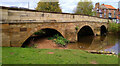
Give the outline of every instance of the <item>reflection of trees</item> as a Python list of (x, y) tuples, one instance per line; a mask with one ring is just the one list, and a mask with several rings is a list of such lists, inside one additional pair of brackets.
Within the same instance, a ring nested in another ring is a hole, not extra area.
[(82, 36), (79, 38), (79, 42), (70, 44), (68, 46), (69, 49), (84, 49), (88, 48), (91, 44), (94, 38), (94, 36)]
[[(106, 36), (95, 36), (97, 37), (89, 36), (84, 37), (86, 36), (78, 38), (80, 39), (79, 42), (68, 45), (68, 48), (71, 49), (77, 49), (90, 50), (99, 50), (111, 48), (115, 45), (117, 41), (117, 37), (115, 36), (110, 35)], [(80, 47), (81, 47), (81, 48), (80, 49)]]
[(110, 48), (115, 45), (116, 41), (116, 37), (115, 36), (107, 35), (109, 36), (104, 37), (106, 36), (99, 36), (95, 37), (90, 47), (88, 48), (91, 50), (98, 50)]

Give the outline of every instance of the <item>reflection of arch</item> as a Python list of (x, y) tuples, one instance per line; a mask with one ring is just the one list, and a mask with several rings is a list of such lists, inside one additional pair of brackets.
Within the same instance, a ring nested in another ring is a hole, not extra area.
[(91, 36), (89, 35), (94, 35), (93, 29), (89, 26), (84, 26), (79, 30), (78, 35), (78, 42), (81, 36), (89, 36), (87, 35)]
[(94, 36), (82, 36), (84, 37), (80, 37), (80, 39), (77, 45), (77, 47), (83, 46), (84, 48), (82, 49), (88, 49), (92, 43), (94, 39)]
[(62, 31), (56, 28), (57, 29), (51, 28), (45, 28), (47, 27), (43, 28), (45, 27), (41, 28), (37, 27), (39, 28), (34, 28), (34, 29), (30, 31), (32, 32), (29, 32), (27, 37), (23, 38), (24, 40), (22, 42), (23, 44), (26, 40), (27, 42), (27, 38), (28, 40), (30, 36), (34, 34), (32, 33), (34, 33), (40, 30), (43, 30), (47, 32), (47, 34), (51, 35), (52, 33), (56, 33), (57, 35), (57, 33), (63, 37), (65, 37)]
[(100, 28), (100, 32), (102, 33), (99, 34), (103, 35), (106, 35), (107, 31), (107, 29), (103, 24)]

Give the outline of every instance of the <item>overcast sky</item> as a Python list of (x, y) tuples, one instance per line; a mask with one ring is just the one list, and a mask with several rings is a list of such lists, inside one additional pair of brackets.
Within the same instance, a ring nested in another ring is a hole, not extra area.
[[(9, 7), (13, 6), (22, 7), (28, 8), (28, 1), (29, 3), (29, 7), (30, 9), (34, 9), (37, 5), (37, 3), (41, 0), (2, 0), (2, 2), (0, 2), (0, 6), (5, 6)], [(59, 0), (60, 7), (61, 7), (63, 12), (70, 13), (72, 13), (74, 8), (75, 8), (80, 0)], [(95, 6), (95, 3), (100, 2), (100, 4), (104, 4), (102, 3), (106, 4), (111, 5), (116, 8), (118, 8), (118, 3), (120, 0), (92, 0), (92, 1)]]

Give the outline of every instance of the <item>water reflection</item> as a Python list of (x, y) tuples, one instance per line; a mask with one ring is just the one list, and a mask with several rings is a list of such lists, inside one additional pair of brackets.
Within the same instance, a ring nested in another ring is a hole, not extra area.
[(84, 36), (83, 38), (83, 36), (79, 38), (79, 42), (75, 43), (72, 43), (68, 45), (68, 48), (71, 49), (76, 49), (89, 50), (101, 50), (108, 51), (112, 52), (110, 51), (117, 53), (118, 53), (118, 37), (117, 36), (109, 35), (107, 36), (94, 36), (96, 37), (92, 36)]

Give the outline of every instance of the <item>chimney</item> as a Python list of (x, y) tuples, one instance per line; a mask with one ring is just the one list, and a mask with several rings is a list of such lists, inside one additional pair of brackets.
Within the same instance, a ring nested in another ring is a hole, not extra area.
[(95, 9), (99, 8), (100, 4), (99, 6), (99, 2), (95, 4)]

